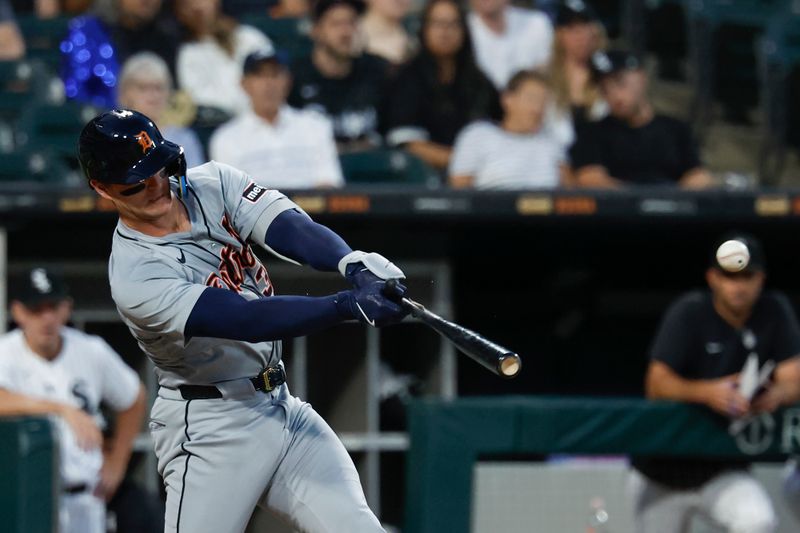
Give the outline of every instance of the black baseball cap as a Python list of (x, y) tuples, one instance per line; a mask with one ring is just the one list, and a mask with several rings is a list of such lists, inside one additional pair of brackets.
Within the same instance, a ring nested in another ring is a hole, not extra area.
[(36, 267), (26, 272), (13, 293), (12, 298), (22, 303), (29, 308), (45, 302), (57, 302), (70, 298), (68, 288), (62, 276), (56, 271), (42, 267)]
[(288, 55), (281, 51), (278, 51), (271, 48), (253, 52), (246, 56), (243, 66), (243, 74), (245, 75), (257, 73), (262, 65), (266, 63), (270, 63), (277, 64), (284, 67), (288, 67), (289, 63)]
[(593, 75), (597, 80), (625, 71), (632, 70), (639, 70), (644, 68), (643, 60), (635, 53), (624, 50), (611, 50), (607, 51), (599, 51), (594, 53), (591, 58), (591, 67)]
[(594, 9), (582, 0), (563, 0), (558, 6), (555, 19), (555, 27), (568, 26), (577, 23), (590, 23), (596, 21), (598, 18)]
[(356, 12), (359, 15), (363, 14), (366, 9), (366, 3), (362, 0), (317, 0), (314, 4), (312, 12), (312, 20), (315, 22), (319, 21), (328, 10), (339, 5), (347, 5), (353, 8)]
[(762, 272), (766, 270), (766, 260), (762, 245), (753, 235), (742, 232), (734, 231), (726, 234), (721, 237), (715, 242), (710, 254), (710, 267), (715, 268), (724, 272), (728, 272), (717, 262), (716, 252), (719, 247), (724, 243), (730, 240), (734, 240), (742, 242), (748, 249), (750, 257), (748, 264), (743, 270), (745, 272)]

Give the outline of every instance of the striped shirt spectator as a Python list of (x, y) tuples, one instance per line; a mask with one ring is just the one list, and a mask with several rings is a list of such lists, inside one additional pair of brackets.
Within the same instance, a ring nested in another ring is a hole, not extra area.
[(471, 187), (486, 189), (547, 189), (559, 186), (565, 156), (563, 147), (551, 130), (542, 126), (549, 95), (546, 79), (534, 71), (521, 71), (513, 76), (502, 96), (504, 116), (500, 125), (485, 121), (474, 123), (463, 130), (457, 137), (449, 172), (451, 185), (456, 188)]

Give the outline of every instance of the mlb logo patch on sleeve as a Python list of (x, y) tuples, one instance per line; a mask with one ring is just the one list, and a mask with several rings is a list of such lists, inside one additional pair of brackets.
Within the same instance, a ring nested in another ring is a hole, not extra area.
[(256, 184), (251, 182), (249, 186), (244, 190), (243, 194), (243, 198), (253, 203), (257, 202), (264, 193), (266, 192), (267, 188)]

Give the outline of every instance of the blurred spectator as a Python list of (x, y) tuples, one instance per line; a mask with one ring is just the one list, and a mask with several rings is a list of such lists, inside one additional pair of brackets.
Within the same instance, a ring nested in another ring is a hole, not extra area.
[(478, 64), (499, 91), (504, 87), (515, 72), (524, 69), (533, 69), (545, 66), (549, 61), (553, 36), (553, 28), (547, 15), (541, 12), (517, 7), (509, 5), (509, 0), (471, 0), (472, 11), (469, 15), (468, 22)]
[[(666, 311), (650, 351), (651, 360), (646, 377), (647, 398), (699, 403), (730, 419), (765, 411), (769, 412), (800, 400), (800, 358), (800, 324), (786, 296), (778, 291), (763, 291), (766, 263), (760, 244), (752, 237), (744, 235), (730, 235), (720, 239), (718, 244), (731, 239), (742, 241), (750, 251), (750, 262), (745, 270), (733, 273), (725, 270), (716, 262), (715, 248), (705, 277), (711, 291), (693, 291), (682, 296)], [(694, 513), (705, 515), (726, 531), (749, 533), (774, 532), (777, 520), (766, 490), (748, 473), (749, 461), (695, 459), (635, 458), (633, 478), (636, 491), (636, 532), (688, 532), (689, 518)], [(770, 360), (777, 364), (772, 383), (751, 403), (737, 391), (738, 374), (751, 354), (757, 354), (759, 368)]]
[(600, 90), (592, 75), (590, 59), (593, 53), (604, 47), (604, 29), (599, 22), (593, 9), (581, 0), (565, 0), (558, 5), (553, 51), (548, 70), (552, 85), (554, 102), (552, 118), (552, 124), (566, 148), (573, 143), (575, 138), (574, 130), (587, 121), (598, 120), (604, 117), (608, 111), (607, 105), (600, 95)]
[(467, 127), (457, 137), (450, 167), (450, 183), (455, 188), (473, 187), (484, 189), (548, 189), (556, 187), (567, 179), (564, 175), (564, 152), (557, 139), (549, 129), (543, 127), (544, 116), (548, 105), (549, 87), (546, 78), (536, 71), (520, 71), (513, 76), (501, 96), (503, 119), (499, 125), (489, 122), (478, 122)]
[(162, 122), (172, 94), (172, 79), (166, 64), (161, 58), (151, 52), (142, 52), (130, 57), (123, 66), (119, 81), (119, 102), (121, 106), (141, 112), (154, 121), (165, 137), (183, 147), (187, 166), (192, 167), (203, 164), (206, 160), (200, 141), (195, 133), (190, 128), (163, 124)]
[(414, 59), (400, 71), (393, 85), (393, 94), (387, 110), (387, 141), (390, 145), (401, 146), (436, 168), (444, 171), (449, 163), (456, 135), (466, 124), (482, 118), (499, 118), (499, 105), (497, 92), (475, 63), (464, 10), (456, 0), (430, 0), (423, 11), (420, 33), (421, 49)]
[(310, 13), (310, 5), (309, 0), (279, 0), (277, 4), (273, 6), (269, 9), (270, 16), (275, 19), (284, 18), (306, 18)]
[(416, 44), (404, 27), (403, 22), (411, 7), (412, 0), (367, 0), (367, 10), (360, 22), (361, 39), (364, 51), (383, 58), (393, 64), (398, 65), (404, 63), (413, 54)]
[(103, 108), (117, 107), (117, 83), (121, 65), (129, 56), (142, 51), (151, 51), (160, 56), (174, 73), (175, 59), (178, 44), (177, 26), (172, 18), (161, 15), (162, 0), (98, 0), (93, 7), (93, 13), (77, 17), (71, 21), (67, 38), (61, 44), (63, 59), (62, 76), (67, 97)]
[(600, 121), (586, 124), (578, 133), (576, 142), (570, 153), (575, 178), (579, 186), (598, 188), (617, 188), (627, 184), (656, 185), (677, 184), (686, 188), (701, 188), (710, 186), (713, 182), (710, 175), (703, 167), (688, 125), (678, 120), (655, 113), (647, 95), (648, 77), (638, 56), (624, 51), (596, 52), (591, 61), (603, 96), (610, 108), (610, 115)]
[(210, 152), (213, 159), (235, 166), (251, 175), (259, 177), (259, 181), (270, 187), (282, 189), (295, 189), (325, 186), (342, 186), (343, 180), (331, 124), (328, 119), (313, 110), (296, 110), (285, 104), (292, 83), (288, 68), (288, 60), (270, 50), (265, 52), (251, 54), (245, 61), (242, 85), (250, 98), (252, 108), (216, 130), (211, 139)]
[(234, 19), (221, 13), (220, 0), (176, 0), (175, 7), (176, 16), (186, 30), (187, 38), (179, 48), (177, 73), (178, 87), (189, 94), (196, 105), (220, 109), (233, 116), (245, 111), (250, 107), (240, 83), (243, 61), (248, 54), (273, 47), (270, 40), (256, 28), (240, 24)]
[(62, 7), (59, 0), (11, 0), (12, 10), (19, 15), (34, 15), (41, 19), (45, 19), (52, 18), (60, 14)]
[(354, 52), (354, 48), (359, 15), (365, 10), (361, 0), (319, 0), (314, 7), (312, 36), (314, 47), (310, 58), (303, 58), (292, 64), (294, 83), (289, 99), (291, 105), (298, 108), (312, 108), (325, 114), (332, 119), (339, 150), (352, 151), (380, 146), (379, 118), (386, 90), (388, 63), (375, 55)]
[(9, 0), (0, 0), (0, 60), (6, 61), (20, 59), (25, 53), (25, 44), (16, 22), (13, 9), (10, 4)]

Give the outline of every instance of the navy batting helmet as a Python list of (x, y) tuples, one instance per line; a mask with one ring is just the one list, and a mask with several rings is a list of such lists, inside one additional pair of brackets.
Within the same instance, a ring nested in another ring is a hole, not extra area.
[(144, 115), (136, 111), (121, 109), (116, 109), (104, 113), (91, 120), (82, 130), (78, 144), (78, 158), (82, 169), (88, 180), (114, 184), (132, 184), (140, 182), (152, 176), (164, 167), (169, 175), (178, 175), (182, 182), (185, 175), (186, 165), (182, 147), (164, 139), (154, 122)]

